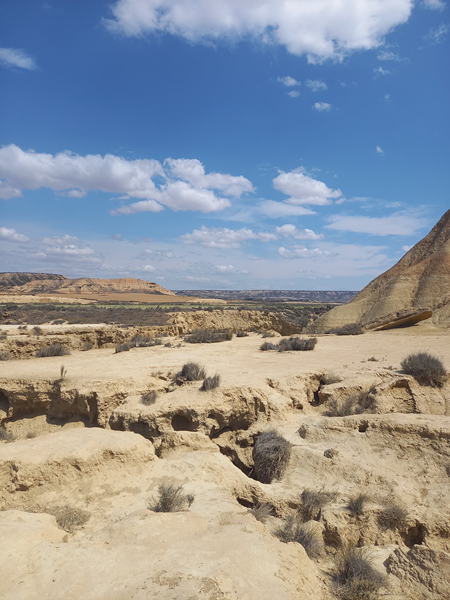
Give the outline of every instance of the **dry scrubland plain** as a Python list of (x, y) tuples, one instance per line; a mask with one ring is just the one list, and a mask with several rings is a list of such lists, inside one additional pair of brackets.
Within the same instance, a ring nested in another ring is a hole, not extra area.
[[(280, 342), (280, 332), (291, 335), (295, 329), (264, 313), (232, 315), (206, 312), (177, 314), (166, 328), (162, 344), (115, 353), (115, 343), (136, 332), (105, 326), (41, 326), (48, 335), (30, 336), (10, 324), (7, 346), (16, 358), (0, 363), (0, 416), (5, 426), (0, 447), (0, 597), (10, 600), (51, 599), (84, 600), (328, 600), (333, 598), (415, 600), (450, 599), (450, 383), (430, 388), (401, 372), (400, 362), (411, 352), (431, 352), (450, 370), (449, 331), (425, 322), (409, 328), (351, 336), (319, 335), (313, 352), (260, 351), (262, 342)], [(290, 455), (284, 474), (264, 484), (255, 462), (255, 445), (262, 432), (274, 430), (289, 443)], [(271, 329), (278, 337), (263, 339), (259, 332), (212, 344), (189, 344), (182, 335), (195, 326)], [(344, 578), (336, 580), (336, 563), (345, 548), (359, 546), (359, 564), (371, 564), (370, 578), (376, 585), (350, 589)], [(203, 365), (208, 376), (220, 375), (220, 387), (201, 392), (202, 381), (188, 381), (177, 375), (190, 360)], [(71, 348), (71, 355), (30, 359), (36, 349), (58, 341)], [(331, 417), (351, 394), (366, 400), (363, 413)], [(176, 512), (155, 512), (160, 492), (178, 493), (180, 505)], [(94, 349), (81, 351), (87, 342)]]

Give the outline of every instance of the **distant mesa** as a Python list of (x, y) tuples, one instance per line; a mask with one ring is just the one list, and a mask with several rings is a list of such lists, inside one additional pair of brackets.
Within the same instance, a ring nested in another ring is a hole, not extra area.
[(107, 279), (87, 278), (70, 279), (62, 275), (34, 273), (0, 273), (0, 293), (16, 295), (48, 294), (85, 295), (101, 294), (140, 293), (175, 296), (172, 292), (155, 283), (132, 278)]
[(427, 236), (420, 241), (404, 255), (400, 261), (390, 269), (376, 278), (370, 283), (345, 306), (336, 307), (315, 321), (313, 330), (318, 333), (350, 323), (358, 323), (365, 329), (382, 329), (411, 324), (430, 317), (435, 325), (442, 327), (450, 327), (450, 210), (448, 210)]

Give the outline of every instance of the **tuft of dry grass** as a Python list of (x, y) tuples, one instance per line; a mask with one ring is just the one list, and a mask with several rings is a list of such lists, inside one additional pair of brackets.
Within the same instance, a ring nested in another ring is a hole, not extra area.
[(206, 373), (204, 367), (198, 363), (194, 362), (189, 362), (184, 364), (180, 373), (179, 372), (179, 376), (187, 381), (198, 381), (206, 378)]
[(365, 505), (369, 499), (368, 495), (361, 493), (350, 498), (347, 505), (347, 508), (353, 515), (360, 516), (363, 514)]
[(411, 354), (401, 361), (401, 366), (404, 372), (412, 376), (422, 385), (427, 385), (435, 387), (441, 387), (447, 378), (448, 374), (442, 362), (439, 358), (433, 356), (427, 352), (423, 352), (419, 353)]
[(233, 333), (231, 329), (218, 330), (196, 329), (192, 333), (188, 335), (184, 338), (186, 342), (191, 343), (214, 343), (231, 340), (233, 336)]
[(333, 334), (340, 336), (343, 335), (359, 335), (364, 333), (363, 329), (359, 324), (355, 323), (351, 323), (345, 325), (341, 327), (331, 329), (326, 333)]
[(273, 430), (269, 430), (260, 434), (256, 441), (253, 452), (254, 466), (255, 473), (258, 480), (263, 483), (270, 483), (275, 479), (280, 479), (284, 473), (290, 460), (292, 444)]
[(321, 383), (324, 385), (328, 385), (341, 382), (342, 381), (342, 377), (341, 377), (335, 373), (331, 372), (324, 372), (321, 378)]
[(354, 392), (346, 396), (344, 399), (340, 400), (333, 398), (327, 404), (325, 414), (326, 416), (337, 417), (348, 416), (357, 414), (361, 414), (365, 412), (373, 412), (375, 404), (375, 395), (376, 385), (371, 386), (358, 392)]
[(125, 343), (120, 343), (115, 345), (115, 353), (119, 353), (131, 350), (129, 344)]
[(13, 358), (12, 354), (8, 351), (4, 351), (0, 352), (0, 361), (7, 361), (12, 359)]
[(200, 389), (203, 391), (209, 391), (214, 389), (220, 386), (220, 375), (216, 373), (214, 376), (208, 377), (204, 379), (202, 386)]
[(346, 545), (341, 548), (335, 557), (335, 581), (339, 591), (339, 595), (342, 600), (376, 600), (379, 596), (378, 591), (385, 583), (385, 579), (373, 566), (373, 559), (371, 554), (365, 547), (356, 547), (352, 545)]
[(87, 522), (91, 516), (89, 512), (82, 509), (75, 508), (67, 505), (55, 509), (49, 513), (55, 516), (58, 527), (70, 533), (73, 533)]
[(156, 401), (158, 397), (158, 394), (156, 390), (152, 390), (145, 392), (141, 397), (141, 403), (147, 406), (153, 405)]
[(285, 543), (294, 542), (300, 543), (305, 549), (310, 559), (319, 557), (322, 553), (323, 549), (323, 542), (316, 531), (308, 524), (301, 523), (297, 515), (290, 515), (284, 520), (283, 524), (274, 531), (274, 535), (281, 541)]
[(273, 515), (273, 507), (268, 503), (256, 503), (250, 511), (253, 516), (259, 521), (264, 523), (269, 517)]
[(311, 520), (319, 520), (322, 508), (336, 497), (336, 494), (332, 492), (327, 492), (323, 490), (313, 490), (306, 488), (301, 495), (301, 505), (299, 509), (299, 514), (303, 522), (307, 522)]
[(406, 526), (408, 518), (408, 512), (405, 507), (401, 506), (395, 501), (391, 499), (385, 506), (378, 516), (378, 524), (384, 529), (396, 530), (395, 529), (401, 530)]
[(170, 484), (160, 484), (158, 487), (158, 497), (150, 502), (148, 506), (149, 509), (155, 512), (174, 512), (189, 509), (194, 501), (195, 497), (193, 494), (183, 494), (183, 485), (177, 486)]
[(35, 353), (35, 357), (50, 357), (70, 355), (71, 354), (70, 350), (66, 347), (59, 343), (56, 343), (46, 347), (39, 350)]

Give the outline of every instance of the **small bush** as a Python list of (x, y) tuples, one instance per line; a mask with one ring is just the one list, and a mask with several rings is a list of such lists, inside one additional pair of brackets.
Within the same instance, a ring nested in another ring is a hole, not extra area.
[(324, 451), (324, 456), (327, 458), (331, 459), (339, 455), (339, 451), (333, 448), (331, 448)]
[(93, 348), (93, 344), (90, 342), (86, 341), (83, 346), (82, 349), (82, 351), (88, 351), (92, 349)]
[(408, 518), (408, 513), (406, 509), (398, 504), (394, 501), (390, 501), (385, 507), (378, 516), (378, 522), (380, 526), (384, 529), (388, 529), (393, 530), (397, 529), (400, 530), (406, 526)]
[(206, 373), (204, 367), (199, 364), (194, 362), (189, 362), (184, 364), (181, 371), (179, 375), (187, 381), (198, 381), (206, 378)]
[(158, 394), (156, 390), (152, 390), (145, 392), (141, 397), (141, 403), (147, 406), (153, 405), (156, 401), (158, 397)]
[(292, 444), (273, 430), (269, 430), (260, 434), (256, 441), (253, 452), (254, 466), (255, 473), (258, 480), (263, 483), (270, 483), (275, 479), (280, 479), (284, 473), (290, 459)]
[[(371, 555), (366, 548), (348, 545), (341, 548), (335, 558), (335, 576), (336, 582), (341, 587), (341, 598), (348, 600), (371, 600), (378, 597), (377, 592), (384, 584), (385, 580), (383, 576), (374, 569)], [(361, 594), (363, 592), (367, 595), (356, 595), (357, 593)]]
[(220, 386), (220, 374), (213, 375), (215, 376), (205, 378), (203, 382), (203, 384), (201, 388), (202, 391), (207, 391), (212, 390)]
[(131, 339), (130, 347), (151, 347), (157, 345), (162, 345), (162, 340), (158, 338), (154, 338), (150, 336), (138, 335), (134, 335)]
[(35, 353), (35, 357), (50, 357), (70, 355), (70, 350), (66, 347), (59, 343), (56, 343), (46, 347), (39, 350)]
[(90, 513), (84, 510), (68, 506), (64, 506), (54, 510), (51, 514), (55, 516), (58, 527), (65, 530), (70, 533), (72, 533), (77, 529), (83, 526), (90, 518)]
[(319, 520), (322, 508), (336, 497), (336, 494), (331, 492), (317, 491), (306, 488), (301, 495), (301, 506), (299, 510), (299, 514), (303, 522), (306, 522), (312, 520)]
[(59, 325), (64, 323), (65, 321), (62, 319), (57, 319), (51, 322), (53, 323), (51, 324), (55, 325)]
[(236, 337), (240, 338), (244, 337), (248, 337), (249, 334), (246, 332), (242, 331), (238, 331), (236, 335)]
[(262, 334), (262, 338), (271, 338), (275, 337), (275, 334), (273, 332), (269, 332), (265, 331)]
[(341, 377), (335, 373), (331, 372), (326, 372), (322, 375), (321, 379), (321, 383), (324, 385), (332, 385), (330, 384), (338, 383), (342, 381)]
[(328, 402), (325, 414), (327, 416), (336, 417), (349, 416), (366, 412), (370, 412), (374, 411), (375, 399), (374, 393), (375, 389), (375, 385), (357, 392), (351, 393), (342, 400), (333, 399)]
[(41, 327), (37, 326), (36, 326), (31, 329), (32, 333), (37, 336), (40, 336), (44, 334), (44, 332)]
[(272, 512), (273, 508), (270, 504), (266, 503), (257, 503), (250, 511), (253, 516), (259, 521), (265, 523), (268, 517), (272, 516)]
[(360, 516), (364, 513), (364, 506), (368, 500), (368, 496), (362, 493), (361, 493), (356, 496), (351, 497), (347, 505), (347, 508), (353, 515)]
[(274, 350), (278, 350), (278, 345), (268, 342), (263, 342), (265, 343), (261, 344), (260, 349), (261, 351)]
[(298, 517), (290, 515), (279, 528), (274, 531), (274, 533), (283, 543), (295, 542), (300, 543), (305, 549), (308, 555), (311, 559), (316, 558), (322, 553), (323, 545), (321, 540), (318, 535), (310, 525), (304, 524), (299, 521)]
[(343, 335), (359, 335), (364, 333), (362, 327), (357, 323), (351, 323), (345, 325), (341, 327), (331, 329), (326, 333), (333, 334), (340, 336)]
[(1, 331), (0, 334), (0, 340), (3, 340), (7, 338), (7, 334), (8, 336), (6, 329), (5, 331)]
[(12, 432), (8, 432), (4, 427), (0, 427), (0, 441), (11, 442), (15, 441), (16, 438)]
[(193, 494), (183, 494), (183, 485), (175, 486), (171, 484), (160, 484), (158, 487), (158, 498), (150, 502), (148, 506), (149, 509), (155, 512), (175, 512), (190, 508), (195, 498)]
[(426, 352), (411, 354), (404, 359), (401, 363), (401, 366), (404, 372), (414, 377), (420, 384), (441, 387), (447, 378), (447, 372), (441, 360)]
[(296, 336), (288, 339), (289, 340), (283, 339), (281, 340), (278, 346), (278, 352), (289, 351), (313, 351), (317, 343), (317, 338), (302, 339)]
[(26, 439), (35, 439), (33, 438), (37, 437), (37, 432), (33, 431), (28, 431), (26, 435)]
[(126, 343), (120, 343), (115, 345), (115, 353), (119, 353), (123, 352), (128, 351), (130, 350), (130, 346)]
[(8, 351), (1, 351), (0, 354), (0, 361), (7, 361), (12, 359), (13, 358), (12, 354)]
[(219, 330), (195, 329), (192, 333), (188, 335), (184, 338), (186, 342), (191, 343), (214, 343), (231, 340), (233, 336), (232, 330), (229, 329)]

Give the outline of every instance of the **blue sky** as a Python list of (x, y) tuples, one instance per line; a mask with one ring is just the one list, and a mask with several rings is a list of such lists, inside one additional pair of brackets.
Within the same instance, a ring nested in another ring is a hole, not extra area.
[(449, 9), (446, 0), (315, 0), (129, 0), (78, 2), (67, 0), (3, 0), (0, 10), (0, 185), (2, 270), (62, 273), (70, 277), (135, 277), (155, 281), (171, 289), (309, 289), (358, 290), (397, 261), (414, 244), (423, 237), (449, 207)]

